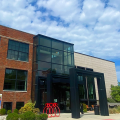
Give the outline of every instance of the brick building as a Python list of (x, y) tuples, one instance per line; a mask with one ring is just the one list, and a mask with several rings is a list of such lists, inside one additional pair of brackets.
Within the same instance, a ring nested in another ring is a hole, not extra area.
[[(28, 100), (32, 99), (34, 101), (41, 101), (36, 104), (41, 110), (47, 101), (47, 74), (51, 72), (55, 74), (69, 75), (69, 69), (77, 66), (81, 66), (77, 68), (104, 73), (105, 79), (106, 88), (108, 98), (110, 95), (110, 84), (117, 85), (117, 80), (115, 66), (114, 62), (109, 61), (93, 57), (78, 53), (74, 52), (73, 44), (58, 40), (41, 35), (35, 35), (3, 26), (0, 25), (0, 94), (2, 94), (2, 101), (1, 106), (5, 108), (14, 110), (16, 108), (18, 109), (25, 104)], [(52, 85), (54, 89), (52, 89), (54, 94), (52, 97), (52, 102), (58, 102), (61, 110), (67, 110), (67, 107), (70, 102), (70, 86), (68, 81), (69, 77), (65, 78), (67, 79), (65, 83), (59, 82), (64, 79), (62, 75), (62, 78), (58, 80), (58, 79), (54, 78)], [(87, 92), (86, 85), (82, 82), (79, 86), (79, 90), (83, 92), (78, 93), (82, 99), (80, 100), (87, 104), (87, 98), (91, 99), (91, 104), (96, 103), (96, 100), (99, 100), (97, 92), (97, 86), (94, 78), (90, 77), (88, 79), (89, 82), (87, 84), (88, 90)], [(78, 78), (79, 81), (84, 81), (85, 76), (80, 75)], [(55, 80), (60, 81), (55, 83)], [(60, 93), (61, 90), (64, 94)], [(40, 81), (36, 81), (36, 79), (39, 80)], [(88, 96), (86, 95), (88, 91)], [(55, 92), (58, 91), (58, 93)], [(70, 106), (69, 109), (70, 111)]]

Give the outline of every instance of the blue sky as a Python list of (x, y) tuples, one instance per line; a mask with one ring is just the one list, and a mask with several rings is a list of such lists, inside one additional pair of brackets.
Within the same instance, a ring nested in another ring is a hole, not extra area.
[(13, 0), (0, 0), (0, 24), (3, 25), (16, 29), (20, 30), (34, 34), (42, 34), (68, 42), (74, 43), (74, 48), (76, 52), (78, 52), (97, 57), (109, 60), (115, 62), (117, 74), (118, 81), (120, 81), (120, 0)]

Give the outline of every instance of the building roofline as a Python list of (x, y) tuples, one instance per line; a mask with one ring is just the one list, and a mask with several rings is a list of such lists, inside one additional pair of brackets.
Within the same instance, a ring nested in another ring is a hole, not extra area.
[(74, 50), (74, 53), (82, 54), (83, 55), (95, 58), (106, 61), (110, 62), (115, 63), (115, 62), (108, 60), (96, 57), (88, 55), (82, 53), (76, 52)]
[(26, 32), (16, 29), (9, 27), (5, 26), (0, 24), (0, 26), (8, 28), (14, 30), (21, 32), (28, 34), (34, 35), (35, 36), (34, 34)]
[(73, 45), (75, 44), (64, 41), (54, 38), (44, 35), (40, 34), (37, 35), (32, 38), (38, 37), (36, 36), (41, 36), (46, 37), (50, 39), (51, 39), (62, 42), (67, 43)]

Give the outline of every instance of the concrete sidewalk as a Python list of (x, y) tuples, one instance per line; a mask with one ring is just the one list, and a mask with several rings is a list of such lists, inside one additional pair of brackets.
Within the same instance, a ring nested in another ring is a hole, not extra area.
[[(84, 113), (86, 114), (81, 114), (81, 118), (77, 119), (80, 120), (120, 120), (120, 114), (111, 114), (108, 116), (94, 115), (94, 113)], [(49, 119), (47, 120), (73, 120), (75, 119), (71, 118), (71, 113), (62, 113), (61, 112), (60, 117), (47, 118)]]

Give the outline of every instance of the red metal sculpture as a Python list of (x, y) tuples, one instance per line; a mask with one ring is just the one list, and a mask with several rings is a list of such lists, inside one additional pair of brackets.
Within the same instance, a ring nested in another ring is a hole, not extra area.
[(60, 110), (58, 106), (58, 103), (47, 103), (46, 102), (45, 107), (43, 110), (43, 114), (45, 110), (46, 114), (48, 114), (49, 119), (51, 117), (59, 117), (60, 115)]

